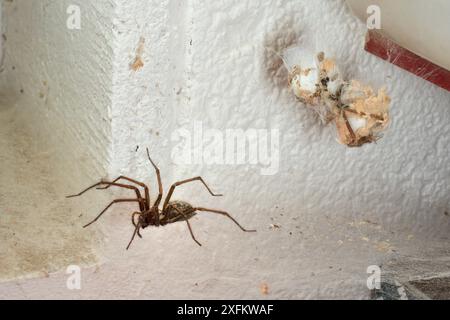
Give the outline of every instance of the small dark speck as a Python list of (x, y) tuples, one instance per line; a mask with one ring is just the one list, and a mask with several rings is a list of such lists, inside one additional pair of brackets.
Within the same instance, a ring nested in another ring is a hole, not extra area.
[(444, 214), (445, 216), (449, 216), (449, 212), (447, 211), (445, 211)]
[(24, 93), (24, 89), (20, 89), (20, 93), (23, 94)]
[(139, 152), (138, 151), (140, 147), (138, 145), (135, 150), (135, 152)]
[(190, 41), (190, 45), (192, 46), (193, 42), (192, 38)]
[(7, 37), (4, 33), (2, 36), (4, 41), (7, 41)]
[(17, 68), (14, 66), (12, 66), (12, 70), (15, 70)]
[(330, 79), (328, 77), (326, 78), (321, 80), (322, 85), (327, 86), (328, 82), (329, 84)]

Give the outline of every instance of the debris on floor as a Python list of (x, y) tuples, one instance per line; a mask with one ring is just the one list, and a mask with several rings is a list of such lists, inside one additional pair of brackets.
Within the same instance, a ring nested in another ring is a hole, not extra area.
[(437, 251), (424, 249), (426, 252), (420, 254), (419, 256), (403, 255), (392, 256), (384, 261), (380, 267), (380, 273), (379, 282), (372, 285), (367, 284), (371, 292), (371, 299), (386, 300), (446, 300), (450, 299), (450, 278), (448, 273), (450, 260), (446, 247)]
[(335, 124), (340, 143), (344, 144), (350, 147), (359, 147), (367, 143), (375, 142), (382, 137), (382, 132), (386, 129), (389, 122), (389, 114), (390, 98), (384, 89), (375, 92), (370, 86), (366, 86), (355, 80), (344, 80), (335, 61), (326, 57), (325, 53), (321, 52), (308, 61), (304, 59), (300, 65), (295, 65), (290, 71), (289, 84), (297, 98), (319, 114), (323, 122)]
[(262, 283), (260, 287), (261, 294), (264, 295), (268, 295), (269, 293), (269, 287), (267, 283)]
[(274, 230), (279, 229), (282, 227), (279, 225), (275, 224), (271, 224), (269, 227), (269, 229)]
[(379, 289), (373, 289), (370, 296), (372, 300), (445, 300), (449, 298), (450, 278), (446, 277), (436, 277), (428, 279), (422, 279), (410, 281), (405, 281), (401, 282), (390, 275), (383, 277)]

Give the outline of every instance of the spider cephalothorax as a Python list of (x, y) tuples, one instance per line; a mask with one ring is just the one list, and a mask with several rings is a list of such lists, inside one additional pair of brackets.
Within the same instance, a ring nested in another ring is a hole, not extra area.
[[(193, 239), (197, 244), (201, 246), (194, 236), (189, 220), (199, 212), (209, 212), (224, 215), (233, 221), (239, 228), (245, 232), (255, 232), (255, 230), (246, 230), (232, 217), (225, 211), (218, 210), (199, 207), (195, 207), (188, 203), (183, 201), (170, 201), (176, 187), (195, 181), (200, 181), (206, 188), (211, 195), (216, 197), (222, 195), (213, 193), (201, 177), (197, 177), (177, 182), (172, 185), (163, 203), (162, 208), (159, 207), (163, 196), (163, 191), (160, 173), (159, 169), (152, 160), (147, 149), (147, 155), (156, 172), (159, 190), (158, 197), (151, 206), (149, 188), (143, 183), (127, 177), (121, 176), (111, 182), (102, 181), (91, 186), (76, 195), (68, 196), (68, 198), (77, 197), (94, 188), (103, 190), (113, 186), (129, 189), (135, 192), (136, 198), (120, 199), (113, 200), (93, 221), (83, 227), (85, 228), (96, 222), (112, 205), (117, 203), (132, 202), (137, 203), (140, 210), (132, 214), (132, 222), (135, 228), (133, 235), (127, 247), (127, 250), (137, 235), (141, 238), (140, 229), (144, 229), (150, 226), (163, 226), (180, 221), (186, 221), (188, 228)], [(136, 185), (118, 183), (119, 180), (124, 180)], [(144, 189), (144, 196), (140, 195), (142, 194), (137, 185)]]

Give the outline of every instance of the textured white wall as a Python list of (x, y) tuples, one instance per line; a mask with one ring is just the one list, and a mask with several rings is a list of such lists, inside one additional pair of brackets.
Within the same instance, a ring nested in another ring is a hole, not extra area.
[[(449, 206), (450, 174), (448, 93), (362, 51), (365, 26), (351, 15), (343, 1), (286, 1), (266, 0), (247, 2), (229, 0), (220, 2), (180, 1), (149, 2), (116, 0), (114, 27), (114, 67), (112, 101), (112, 160), (109, 171), (111, 176), (125, 173), (149, 182), (155, 195), (156, 180), (142, 150), (148, 145), (156, 162), (160, 165), (166, 189), (175, 180), (202, 175), (214, 190), (226, 194), (223, 198), (213, 199), (197, 184), (179, 190), (177, 197), (195, 204), (228, 210), (244, 225), (258, 230), (257, 234), (244, 234), (223, 217), (200, 213), (192, 222), (195, 234), (204, 246), (200, 248), (191, 240), (185, 224), (181, 223), (161, 228), (148, 229), (127, 253), (124, 249), (133, 230), (127, 213), (135, 208), (125, 206), (105, 216), (96, 227), (104, 231), (103, 263), (97, 267), (83, 269), (83, 290), (74, 292), (65, 289), (66, 276), (61, 272), (48, 278), (2, 285), (0, 297), (38, 297), (87, 298), (367, 298), (366, 268), (394, 257), (440, 254), (448, 250), (449, 218), (445, 214)], [(386, 84), (393, 99), (391, 128), (380, 142), (360, 149), (349, 149), (340, 145), (292, 95), (286, 86), (286, 73), (272, 50), (279, 51), (296, 43), (300, 45), (314, 45), (334, 53), (346, 74), (370, 84)], [(267, 176), (261, 175), (261, 167), (249, 164), (235, 165), (180, 164), (176, 140), (170, 140), (183, 128), (192, 133), (194, 121), (201, 121), (204, 129), (216, 129), (223, 133), (227, 129), (275, 129), (280, 133), (279, 150), (280, 159), (278, 173)], [(146, 38), (143, 53), (144, 67), (137, 71), (129, 70), (141, 37)], [(79, 224), (99, 211), (105, 203), (91, 202), (91, 207)], [(270, 295), (261, 295), (260, 285), (268, 284)]]

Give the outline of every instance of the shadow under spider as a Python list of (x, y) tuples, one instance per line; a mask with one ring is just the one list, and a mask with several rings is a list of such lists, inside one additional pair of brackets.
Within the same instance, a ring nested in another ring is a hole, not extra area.
[[(94, 223), (112, 206), (117, 203), (134, 202), (139, 205), (139, 211), (133, 213), (131, 219), (135, 229), (131, 239), (126, 249), (128, 250), (136, 236), (142, 237), (139, 229), (144, 229), (150, 226), (163, 226), (180, 221), (186, 221), (192, 239), (201, 247), (201, 243), (194, 236), (189, 220), (199, 212), (206, 212), (218, 214), (228, 217), (244, 232), (256, 232), (256, 230), (248, 230), (242, 227), (230, 214), (225, 211), (200, 207), (194, 207), (189, 203), (182, 201), (175, 201), (171, 202), (170, 200), (176, 187), (195, 181), (200, 181), (206, 188), (211, 195), (215, 197), (222, 196), (221, 194), (214, 194), (205, 182), (201, 177), (197, 177), (177, 182), (172, 185), (165, 199), (161, 210), (159, 207), (163, 197), (163, 190), (159, 168), (155, 164), (151, 158), (147, 148), (148, 158), (156, 172), (159, 190), (158, 196), (155, 202), (151, 205), (149, 190), (146, 184), (124, 176), (120, 176), (111, 182), (106, 181), (102, 181), (87, 188), (78, 194), (67, 196), (67, 198), (79, 197), (91, 189), (105, 190), (112, 186), (133, 190), (136, 194), (136, 198), (122, 198), (114, 200), (92, 221), (83, 227), (88, 227)], [(137, 185), (144, 189), (144, 196), (142, 196), (140, 190), (134, 185), (118, 183), (119, 180), (124, 180)]]

